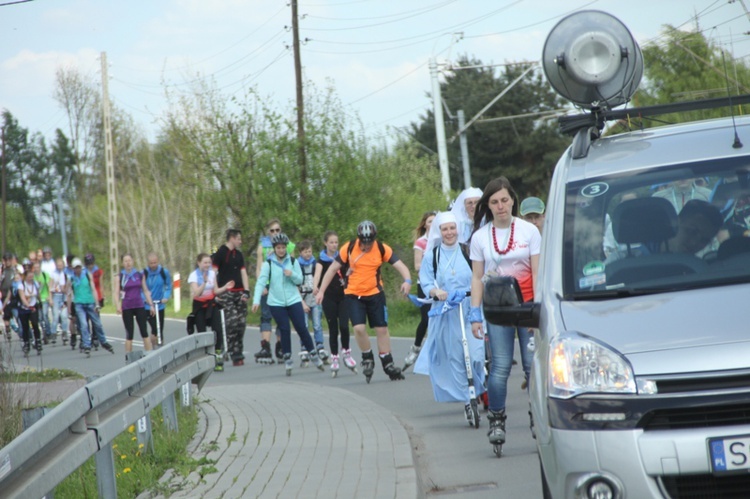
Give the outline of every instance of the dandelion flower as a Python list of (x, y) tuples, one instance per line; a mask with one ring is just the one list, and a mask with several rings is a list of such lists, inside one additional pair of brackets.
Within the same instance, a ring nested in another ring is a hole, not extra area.
[(128, 432), (130, 433), (134, 433), (135, 429), (135, 425), (130, 425), (128, 428)]
[(131, 468), (128, 467), (123, 469), (123, 473), (130, 473), (132, 471)]
[(125, 454), (121, 454), (123, 455), (120, 455), (121, 460), (123, 460), (127, 458), (127, 455)]

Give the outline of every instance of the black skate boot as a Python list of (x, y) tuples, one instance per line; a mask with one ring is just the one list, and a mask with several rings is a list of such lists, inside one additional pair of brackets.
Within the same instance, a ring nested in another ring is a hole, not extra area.
[(402, 373), (401, 369), (395, 366), (393, 360), (392, 356), (390, 353), (381, 358), (381, 361), (384, 371), (389, 377), (392, 380), (403, 380), (405, 379)]
[(282, 348), (281, 343), (280, 341), (277, 341), (275, 345), (275, 356), (278, 364), (283, 364), (284, 360), (284, 356)]
[(285, 366), (286, 376), (291, 376), (293, 368), (294, 368), (294, 363), (291, 357), (291, 353), (287, 353), (289, 354), (283, 354), (282, 358)]
[(261, 340), (261, 349), (254, 354), (255, 362), (263, 364), (274, 364), (273, 356), (270, 349), (270, 343), (265, 340)]
[(42, 348), (42, 343), (40, 340), (36, 340), (35, 343), (35, 350), (37, 351), (37, 355), (41, 355), (43, 347)]
[(329, 365), (330, 364), (329, 355), (322, 344), (317, 344), (319, 345), (316, 345), (317, 354), (321, 360), (322, 360), (325, 365)]
[(72, 350), (75, 350), (76, 348), (77, 343), (76, 340), (77, 339), (75, 334), (71, 334), (70, 337), (70, 345)]
[(361, 365), (363, 370), (363, 374), (366, 376), (366, 381), (369, 385), (374, 371), (374, 360), (373, 351), (363, 352), (362, 357)]
[(224, 370), (224, 364), (223, 353), (221, 349), (215, 349), (215, 358), (216, 356), (214, 371), (217, 372), (223, 372)]
[(105, 343), (101, 344), (102, 348), (104, 348), (104, 349), (112, 354), (114, 354), (115, 353), (113, 348), (111, 344), (109, 343)]
[(313, 352), (309, 354), (310, 361), (321, 371), (325, 371), (325, 365), (322, 358), (319, 356), (317, 352), (313, 351)]
[(489, 410), (487, 417), (489, 421), (489, 430), (487, 434), (490, 444), (493, 445), (493, 451), (497, 457), (501, 457), (502, 453), (502, 447), (505, 442), (506, 438), (505, 426), (506, 418), (505, 410), (497, 411)]
[(30, 345), (28, 342), (24, 342), (22, 348), (22, 349), (24, 356), (28, 358), (30, 350)]

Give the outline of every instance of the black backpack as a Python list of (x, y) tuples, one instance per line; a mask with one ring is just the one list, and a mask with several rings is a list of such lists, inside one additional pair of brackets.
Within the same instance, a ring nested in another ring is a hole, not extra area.
[[(436, 280), (439, 259), (439, 245), (435, 245), (433, 248), (433, 275)], [(469, 250), (467, 244), (459, 243), (460, 250), (467, 263), (468, 263), (471, 270), (472, 264), (469, 254)]]

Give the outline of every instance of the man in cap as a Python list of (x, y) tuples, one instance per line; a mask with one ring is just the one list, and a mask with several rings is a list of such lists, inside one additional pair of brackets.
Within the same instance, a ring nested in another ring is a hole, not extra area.
[(519, 211), (522, 218), (536, 226), (541, 234), (542, 234), (545, 217), (544, 213), (545, 211), (545, 204), (539, 197), (527, 197), (521, 202)]

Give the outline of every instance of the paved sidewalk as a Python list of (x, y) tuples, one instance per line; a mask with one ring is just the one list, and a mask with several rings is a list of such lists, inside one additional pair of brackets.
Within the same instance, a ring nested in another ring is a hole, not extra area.
[(207, 387), (199, 396), (200, 421), (196, 436), (187, 450), (196, 460), (204, 457), (215, 462), (216, 472), (201, 477), (196, 471), (186, 478), (168, 475), (162, 479), (174, 491), (171, 497), (232, 498), (280, 497), (285, 498), (417, 498), (417, 477), (408, 434), (393, 414), (375, 403), (342, 389), (290, 381), (262, 384), (223, 385)]

